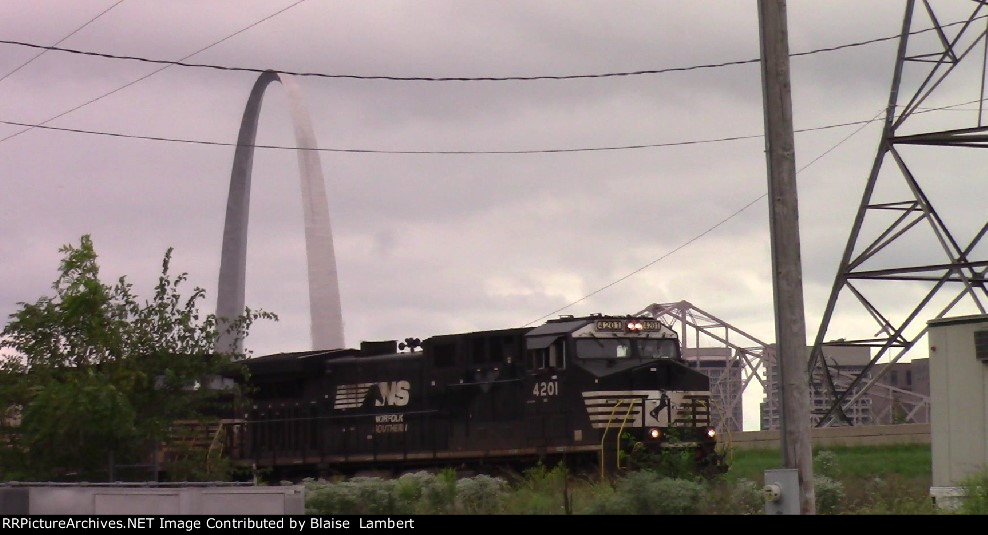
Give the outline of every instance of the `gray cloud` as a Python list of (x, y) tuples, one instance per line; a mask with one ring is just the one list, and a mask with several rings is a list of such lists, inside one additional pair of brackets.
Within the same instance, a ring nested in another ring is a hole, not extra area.
[[(347, 342), (517, 326), (541, 317), (659, 258), (762, 194), (766, 187), (762, 139), (628, 151), (565, 154), (460, 156), (322, 154), (337, 246)], [(310, 0), (193, 58), (206, 63), (337, 73), (441, 76), (569, 74), (664, 68), (754, 58), (758, 55), (757, 19), (753, 2), (330, 2)], [(91, 232), (108, 278), (126, 274), (144, 291), (149, 291), (165, 248), (175, 247), (175, 267), (215, 296), (223, 211), (233, 149), (33, 131), (0, 144), (0, 256), (0, 314), (46, 293), (56, 271), (58, 246)], [(325, 147), (441, 150), (560, 148), (671, 142), (761, 133), (761, 80), (757, 64), (661, 75), (563, 82), (431, 83), (302, 79), (320, 143)], [(702, 240), (565, 312), (631, 313), (653, 302), (686, 299), (767, 341), (774, 339), (766, 205), (764, 199)], [(304, 252), (296, 160), (293, 152), (258, 149), (255, 161), (247, 302), (282, 316), (278, 324), (258, 326), (247, 344), (258, 354), (308, 347)], [(233, 142), (253, 75), (173, 67), (55, 122), (61, 126), (135, 134)], [(63, 46), (174, 60), (272, 13), (290, 2), (126, 2), (66, 42)], [(799, 175), (808, 333), (814, 334), (877, 143), (878, 127), (872, 125)], [(800, 128), (871, 118), (885, 105), (895, 51), (894, 42), (793, 59), (795, 125)], [(0, 84), (0, 120), (40, 121), (144, 75), (158, 67), (51, 52)], [(790, 1), (790, 48), (807, 50), (898, 33), (902, 3)], [(1, 38), (50, 44), (108, 5), (106, 1), (9, 0), (0, 5)], [(267, 94), (258, 142), (292, 146), (294, 139), (283, 97), (276, 88)], [(971, 161), (917, 158), (917, 165), (958, 178), (933, 188), (948, 204), (963, 196)], [(797, 135), (797, 160), (801, 166), (835, 145), (856, 126)], [(986, 210), (968, 195), (951, 216), (960, 227), (978, 225)], [(35, 52), (0, 45), (0, 74), (14, 67)], [(974, 100), (978, 91), (967, 82), (946, 90), (938, 105)], [(949, 124), (953, 115), (929, 114), (930, 124)], [(852, 328), (860, 318), (852, 312), (837, 324)], [(910, 292), (886, 297), (907, 306)], [(0, 124), (0, 138), (18, 129)]]

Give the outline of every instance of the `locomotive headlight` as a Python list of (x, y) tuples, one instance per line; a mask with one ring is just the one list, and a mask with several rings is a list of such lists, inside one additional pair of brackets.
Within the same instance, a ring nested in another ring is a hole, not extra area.
[(634, 332), (641, 332), (643, 329), (643, 323), (634, 321), (629, 321), (626, 325), (626, 330)]
[(661, 431), (657, 428), (651, 428), (649, 431), (649, 435), (652, 439), (656, 439), (660, 438), (661, 434)]
[(710, 438), (714, 438), (716, 435), (716, 430), (713, 428), (708, 428), (707, 431), (707, 436)]

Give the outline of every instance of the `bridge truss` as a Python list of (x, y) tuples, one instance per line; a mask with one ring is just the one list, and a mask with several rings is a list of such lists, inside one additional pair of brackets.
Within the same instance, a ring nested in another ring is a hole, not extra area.
[[(660, 320), (679, 332), (682, 355), (690, 364), (708, 373), (717, 370), (711, 377), (712, 409), (715, 425), (719, 434), (743, 430), (743, 393), (756, 382), (759, 389), (761, 427), (778, 428), (780, 401), (777, 394), (776, 351), (774, 344), (769, 344), (687, 301), (679, 302), (649, 305), (634, 315)], [(928, 396), (882, 382), (870, 391), (867, 399), (861, 402), (868, 410), (867, 419), (873, 423), (883, 423), (928, 421), (930, 405)], [(830, 378), (837, 389), (849, 389), (858, 375), (832, 360), (825, 360)], [(828, 395), (827, 385), (818, 380), (811, 383), (811, 403), (822, 407)]]

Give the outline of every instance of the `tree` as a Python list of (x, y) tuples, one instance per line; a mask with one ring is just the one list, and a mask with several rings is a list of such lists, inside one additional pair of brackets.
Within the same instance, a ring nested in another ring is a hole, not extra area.
[[(171, 248), (164, 255), (161, 273), (152, 298), (141, 303), (123, 276), (111, 286), (100, 281), (96, 253), (89, 235), (82, 237), (79, 246), (63, 245), (58, 277), (52, 287), (55, 295), (20, 305), (0, 334), (0, 350), (13, 350), (0, 353), (0, 419), (5, 447), (0, 448), (0, 479), (105, 479), (109, 463), (148, 462), (149, 445), (167, 442), (173, 421), (202, 417), (220, 392), (205, 386), (222, 373), (242, 373), (242, 355), (214, 353), (214, 343), (219, 333), (215, 315), (201, 315), (198, 304), (206, 297), (203, 289), (196, 287), (187, 298), (180, 293), (188, 274), (170, 275)], [(277, 319), (272, 313), (248, 310), (224, 326), (244, 338), (254, 320)]]

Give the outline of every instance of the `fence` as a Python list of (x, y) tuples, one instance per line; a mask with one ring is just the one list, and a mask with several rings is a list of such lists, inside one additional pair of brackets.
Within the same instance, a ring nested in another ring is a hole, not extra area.
[[(920, 424), (879, 425), (811, 428), (811, 438), (814, 446), (857, 446), (903, 444), (930, 444), (930, 424)], [(762, 431), (736, 432), (721, 438), (721, 442), (736, 449), (778, 449), (780, 445), (780, 430)]]

